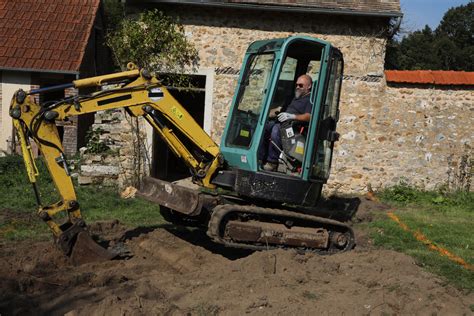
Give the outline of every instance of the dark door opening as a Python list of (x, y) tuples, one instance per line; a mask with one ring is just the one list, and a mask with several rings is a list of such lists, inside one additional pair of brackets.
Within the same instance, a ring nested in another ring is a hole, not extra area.
[[(153, 136), (151, 176), (166, 181), (174, 181), (191, 176), (188, 168), (181, 159), (177, 158), (168, 148), (164, 141), (163, 141), (154, 130)], [(168, 88), (173, 97), (187, 110), (200, 126), (203, 127), (204, 121), (205, 93), (205, 85), (206, 77), (204, 76), (192, 75), (190, 79), (195, 87), (190, 90), (186, 90), (175, 88)]]
[[(51, 91), (40, 94), (39, 99), (40, 104), (54, 103), (65, 98), (65, 95), (64, 90), (58, 90), (56, 91)], [(45, 88), (57, 85), (63, 84), (65, 80), (66, 79), (58, 80), (44, 80), (44, 79), (40, 81), (40, 87), (38, 88)], [(56, 124), (60, 139), (61, 143), (63, 142), (64, 130), (64, 126), (59, 123), (60, 124)]]

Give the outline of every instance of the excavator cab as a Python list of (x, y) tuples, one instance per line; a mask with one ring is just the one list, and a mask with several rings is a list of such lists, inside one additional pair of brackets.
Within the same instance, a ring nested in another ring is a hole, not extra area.
[[(338, 106), (343, 72), (343, 57), (339, 50), (326, 41), (304, 36), (294, 36), (282, 39), (259, 41), (252, 43), (247, 50), (226, 127), (221, 142), (221, 152), (235, 175), (234, 190), (241, 194), (260, 199), (312, 206), (319, 200), (322, 185), (328, 180), (331, 163), (334, 143), (340, 137), (336, 132), (336, 126), (339, 116)], [(265, 126), (274, 118), (270, 113), (278, 108), (285, 109), (295, 96), (295, 84), (299, 76), (307, 74), (312, 78), (311, 99), (312, 107), (310, 122), (285, 122), (281, 124), (282, 145), (278, 169), (273, 172), (264, 171), (258, 158), (265, 135)]]

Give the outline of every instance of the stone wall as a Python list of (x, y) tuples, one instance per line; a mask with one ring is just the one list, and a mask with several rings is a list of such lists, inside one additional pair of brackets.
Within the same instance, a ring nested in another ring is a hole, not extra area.
[(472, 166), (472, 148), (474, 133), (474, 87), (453, 87), (402, 85), (388, 85), (383, 82), (364, 82), (359, 80), (349, 79), (344, 81), (341, 103), (341, 116), (338, 127), (342, 137), (335, 147), (332, 173), (327, 187), (330, 192), (366, 192), (369, 182), (374, 189), (395, 185), (401, 182), (427, 189), (434, 189), (448, 184), (452, 187), (458, 185), (455, 174), (473, 171), (461, 163), (462, 157), (470, 157)]
[[(343, 52), (345, 64), (341, 103), (341, 119), (338, 129), (342, 136), (336, 146), (332, 172), (327, 188), (328, 192), (361, 193), (366, 192), (368, 183), (375, 189), (403, 182), (430, 189), (452, 182), (453, 174), (459, 171), (461, 156), (466, 155), (473, 157), (469, 147), (473, 140), (473, 87), (449, 88), (420, 86), (387, 86), (383, 78), (385, 47), (386, 20), (340, 17), (330, 17), (300, 14), (266, 13), (265, 17), (252, 11), (240, 12), (229, 12), (225, 10), (200, 9), (186, 15), (178, 14), (185, 27), (188, 38), (196, 45), (200, 56), (200, 66), (238, 70), (249, 42), (260, 39), (284, 37), (296, 34), (310, 35), (329, 41)], [(212, 137), (219, 143), (237, 81), (236, 71), (216, 72), (214, 80)]]
[[(101, 111), (96, 113), (94, 123), (91, 127), (95, 134), (88, 137), (94, 136), (94, 139), (89, 140), (88, 146), (80, 149), (81, 155), (81, 162), (79, 179), (79, 184), (100, 184), (108, 186), (117, 186), (121, 188), (131, 185), (137, 186), (141, 178), (149, 173), (148, 165), (149, 157), (147, 156), (148, 148), (144, 148), (144, 140), (146, 137), (143, 133), (143, 126), (145, 123), (140, 119), (132, 118), (125, 114), (125, 110), (115, 110)], [(137, 130), (142, 130), (137, 138)]]
[[(77, 138), (78, 132), (77, 134), (78, 122), (78, 116), (70, 118), (67, 122), (58, 123), (58, 125), (63, 127), (63, 138), (62, 140), (64, 152), (67, 156), (72, 156), (77, 153), (77, 144), (78, 140)], [(65, 98), (77, 95), (77, 90), (73, 88), (69, 88), (65, 90)]]

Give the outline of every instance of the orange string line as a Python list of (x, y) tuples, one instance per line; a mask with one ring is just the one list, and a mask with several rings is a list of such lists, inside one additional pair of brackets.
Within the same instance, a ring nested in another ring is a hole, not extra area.
[(460, 265), (469, 270), (474, 271), (474, 266), (466, 262), (461, 258), (453, 254), (446, 249), (436, 245), (420, 232), (411, 230), (408, 226), (404, 223), (392, 212), (388, 212), (387, 214), (394, 222), (398, 223), (401, 228), (405, 231), (410, 232), (417, 240), (421, 242), (425, 245), (431, 250), (436, 251), (442, 256), (446, 257), (450, 260)]

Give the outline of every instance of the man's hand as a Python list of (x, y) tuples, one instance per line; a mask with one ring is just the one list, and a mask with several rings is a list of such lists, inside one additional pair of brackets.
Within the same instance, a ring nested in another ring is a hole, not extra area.
[(297, 115), (285, 112), (281, 112), (283, 113), (278, 114), (278, 121), (280, 122), (284, 122), (288, 120), (293, 120), (297, 117), (295, 116)]
[(278, 107), (277, 107), (273, 109), (270, 110), (269, 114), (269, 118), (275, 118), (277, 117), (277, 113), (279, 113), (281, 111), (282, 107), (280, 106)]

